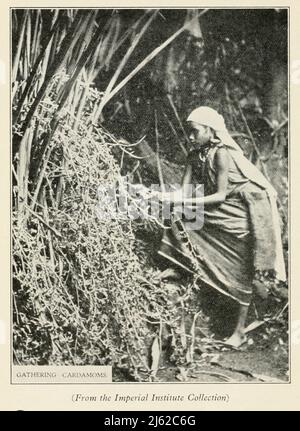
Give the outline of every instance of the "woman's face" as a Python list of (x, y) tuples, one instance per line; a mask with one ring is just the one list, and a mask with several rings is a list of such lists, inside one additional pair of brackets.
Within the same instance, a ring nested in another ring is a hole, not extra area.
[(188, 123), (189, 131), (189, 139), (194, 149), (198, 149), (202, 146), (206, 144), (212, 139), (213, 135), (213, 133), (210, 127), (199, 124), (192, 121)]

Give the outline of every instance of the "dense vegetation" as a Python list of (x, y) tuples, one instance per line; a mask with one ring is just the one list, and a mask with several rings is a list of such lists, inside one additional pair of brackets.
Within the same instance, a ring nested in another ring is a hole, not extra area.
[[(126, 175), (134, 183), (146, 184), (179, 181), (186, 153), (186, 138), (184, 120), (191, 109), (202, 104), (217, 108), (222, 112), (231, 131), (250, 159), (258, 165), (278, 190), (285, 251), (287, 260), (288, 129), (287, 62), (287, 15), (285, 10), (114, 10), (12, 9), (12, 55), (13, 208), (12, 215), (13, 239), (13, 265), (14, 355), (16, 364), (112, 364), (139, 379), (154, 378), (166, 329), (172, 337), (173, 360), (177, 362), (192, 361), (198, 311), (192, 307), (194, 280), (189, 280), (184, 290), (167, 295), (164, 287), (152, 281), (158, 267), (154, 255), (162, 228), (155, 221), (101, 220), (97, 218), (97, 188), (102, 185), (114, 184)], [(180, 318), (185, 311), (192, 316), (189, 334)]]

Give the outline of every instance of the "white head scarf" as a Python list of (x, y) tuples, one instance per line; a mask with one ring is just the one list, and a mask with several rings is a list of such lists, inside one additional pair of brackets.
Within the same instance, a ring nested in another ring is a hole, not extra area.
[(209, 107), (201, 106), (192, 111), (188, 117), (186, 121), (192, 121), (198, 124), (202, 124), (203, 125), (208, 126), (215, 131), (216, 135), (222, 142), (225, 146), (231, 149), (242, 153), (242, 151), (238, 144), (234, 141), (227, 130), (223, 116), (221, 115), (215, 110)]
[(230, 135), (226, 127), (224, 119), (217, 111), (209, 107), (201, 106), (192, 111), (186, 121), (191, 121), (201, 125), (208, 126), (215, 131), (216, 135), (220, 140), (228, 149), (236, 165), (243, 175), (251, 181), (266, 190), (268, 194), (272, 212), (275, 235), (276, 243), (276, 258), (275, 269), (277, 274), (277, 278), (284, 281), (286, 278), (282, 247), (280, 223), (276, 200), (277, 198), (277, 192), (257, 167), (250, 162), (243, 154), (242, 150), (238, 144), (233, 139)]

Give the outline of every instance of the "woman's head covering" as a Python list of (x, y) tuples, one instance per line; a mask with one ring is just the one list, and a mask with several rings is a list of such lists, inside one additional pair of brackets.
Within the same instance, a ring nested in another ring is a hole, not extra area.
[(217, 111), (209, 107), (201, 106), (192, 111), (186, 121), (191, 121), (201, 125), (208, 126), (215, 131), (216, 136), (219, 138), (223, 145), (227, 147), (236, 165), (244, 176), (267, 191), (270, 201), (272, 212), (276, 241), (276, 259), (275, 270), (279, 279), (284, 280), (286, 279), (281, 240), (279, 216), (276, 203), (277, 192), (257, 167), (250, 162), (244, 155), (240, 147), (233, 139), (230, 135), (226, 127), (224, 119)]
[(231, 137), (226, 127), (224, 119), (222, 115), (221, 115), (215, 110), (209, 107), (202, 106), (193, 110), (188, 117), (186, 121), (191, 121), (201, 125), (208, 126), (215, 131), (216, 135), (222, 142), (225, 146), (233, 150), (237, 151), (242, 152), (241, 148), (239, 146)]
[(203, 106), (202, 106), (193, 110), (190, 114), (187, 119), (187, 121), (192, 121), (196, 123), (211, 127), (213, 129), (216, 131), (224, 131), (227, 129), (226, 128), (223, 116), (221, 115), (215, 110), (209, 107)]

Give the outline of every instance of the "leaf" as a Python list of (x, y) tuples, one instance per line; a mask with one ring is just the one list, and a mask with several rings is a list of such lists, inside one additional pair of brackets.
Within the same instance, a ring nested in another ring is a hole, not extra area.
[(266, 322), (264, 321), (255, 320), (255, 321), (248, 325), (245, 330), (245, 333), (248, 333), (256, 329), (261, 326)]

